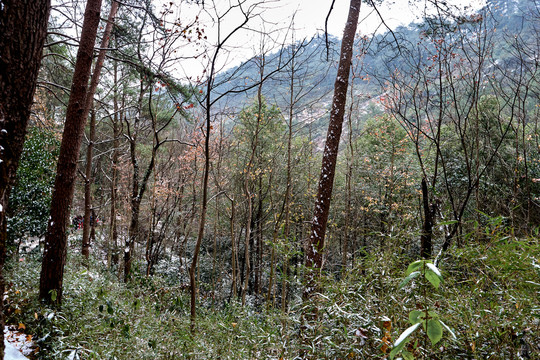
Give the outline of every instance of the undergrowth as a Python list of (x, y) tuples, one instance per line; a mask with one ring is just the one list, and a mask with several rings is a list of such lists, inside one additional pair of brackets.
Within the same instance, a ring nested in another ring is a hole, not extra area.
[[(193, 337), (189, 331), (189, 293), (181, 283), (172, 283), (158, 274), (151, 277), (138, 276), (128, 286), (118, 281), (117, 274), (108, 270), (99, 262), (91, 260), (86, 266), (78, 255), (70, 255), (67, 263), (62, 309), (51, 309), (38, 302), (37, 293), (39, 280), (40, 256), (34, 253), (8, 262), (6, 278), (8, 284), (6, 297), (8, 322), (24, 328), (25, 333), (32, 335), (38, 349), (35, 359), (287, 359), (301, 358), (334, 359), (382, 359), (387, 357), (395, 340), (408, 325), (407, 314), (420, 305), (413, 284), (403, 289), (398, 288), (410, 260), (396, 251), (362, 257), (355, 267), (342, 274), (323, 278), (323, 292), (306, 305), (298, 297), (292, 299), (288, 313), (253, 305), (242, 307), (236, 301), (218, 302), (204, 296), (199, 300), (197, 332)], [(486, 243), (471, 243), (450, 251), (438, 262), (445, 282), (430, 294), (445, 322), (456, 334), (457, 339), (446, 337), (433, 347), (420, 348), (416, 357), (435, 359), (540, 359), (540, 246), (537, 238), (519, 239), (501, 237)], [(311, 307), (317, 307), (317, 320), (307, 321), (301, 316)]]

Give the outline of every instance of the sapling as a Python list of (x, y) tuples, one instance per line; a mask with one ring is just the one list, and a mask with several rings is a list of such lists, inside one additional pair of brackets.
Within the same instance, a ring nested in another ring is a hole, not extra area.
[[(392, 360), (399, 352), (405, 360), (414, 359), (414, 354), (410, 352), (405, 348), (411, 339), (411, 335), (415, 333), (421, 326), (424, 331), (424, 336), (428, 338), (434, 346), (442, 339), (443, 333), (443, 329), (446, 329), (450, 334), (452, 338), (456, 338), (454, 332), (445, 324), (441, 320), (438, 314), (430, 308), (428, 303), (429, 287), (428, 283), (432, 285), (434, 288), (438, 289), (443, 279), (440, 271), (430, 260), (418, 260), (409, 265), (406, 272), (406, 276), (398, 287), (401, 289), (414, 279), (420, 277), (420, 284), (419, 291), (421, 291), (423, 302), (421, 310), (414, 310), (409, 313), (409, 321), (411, 325), (401, 334), (395, 342), (389, 356)], [(413, 348), (416, 348), (416, 343)]]

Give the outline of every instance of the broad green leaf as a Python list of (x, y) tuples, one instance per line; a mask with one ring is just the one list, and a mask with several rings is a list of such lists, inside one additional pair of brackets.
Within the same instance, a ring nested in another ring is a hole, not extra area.
[(441, 278), (434, 272), (430, 269), (427, 269), (425, 275), (426, 279), (436, 288), (438, 288), (440, 284), (441, 280)]
[(409, 339), (406, 339), (399, 344), (400, 345), (394, 346), (389, 355), (390, 359), (392, 360), (405, 346), (408, 343)]
[(429, 318), (434, 319), (439, 319), (439, 315), (434, 311), (430, 310), (428, 312)]
[(409, 313), (409, 320), (412, 325), (419, 323), (422, 321), (421, 316), (425, 314), (425, 312), (420, 310), (414, 310)]
[(439, 320), (437, 319), (429, 319), (427, 323), (427, 334), (432, 344), (433, 345), (434, 345), (439, 342), (442, 338), (443, 329), (441, 324)]
[(52, 303), (53, 302), (55, 302), (57, 298), (57, 294), (58, 294), (56, 290), (50, 290), (50, 295)]
[(393, 359), (404, 347), (408, 342), (409, 341), (408, 337), (420, 326), (420, 322), (411, 326), (404, 331), (399, 337), (394, 344), (392, 351), (390, 353), (390, 359)]
[(403, 350), (402, 353), (403, 358), (406, 360), (414, 360), (414, 355), (411, 353), (405, 350)]
[(410, 275), (412, 272), (417, 271), (423, 266), (424, 262), (424, 260), (417, 260), (409, 265), (407, 270), (406, 272), (406, 276)]
[(399, 285), (400, 290), (402, 288), (413, 279), (419, 276), (420, 275), (420, 271), (415, 271), (411, 273), (407, 276), (407, 277), (403, 279), (401, 283)]

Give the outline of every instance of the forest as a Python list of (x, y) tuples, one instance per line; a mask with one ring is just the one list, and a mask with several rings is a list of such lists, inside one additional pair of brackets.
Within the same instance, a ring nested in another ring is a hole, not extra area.
[[(3, 290), (0, 315), (2, 327), (1, 359), (540, 359), (540, 2), (536, 0), (488, 0), (476, 7), (459, 5), (457, 0), (409, 0), (417, 18), (403, 25), (391, 25), (385, 0), (333, 0), (324, 5), (322, 21), (309, 37), (300, 31), (284, 0), (85, 0), (0, 0), (0, 286)], [(275, 9), (285, 14), (286, 23), (266, 18)], [(346, 2), (347, 16), (338, 19), (334, 7)], [(338, 23), (342, 33), (338, 38), (327, 29)], [(364, 25), (370, 18), (379, 24), (369, 33)]]

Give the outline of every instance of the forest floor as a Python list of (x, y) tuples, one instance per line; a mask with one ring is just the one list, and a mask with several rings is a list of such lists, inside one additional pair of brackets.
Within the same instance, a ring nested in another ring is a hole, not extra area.
[(25, 356), (31, 356), (38, 352), (38, 350), (32, 339), (32, 335), (27, 335), (20, 331), (20, 330), (24, 329), (24, 324), (19, 324), (22, 329), (18, 329), (16, 325), (8, 326), (4, 327), (4, 337), (5, 353), (4, 360), (18, 360), (29, 359)]
[[(87, 264), (72, 250), (67, 262), (62, 309), (50, 309), (37, 301), (41, 254), (35, 251), (8, 262), (6, 278), (8, 285), (6, 296), (8, 323), (25, 327), (25, 332), (32, 335), (39, 352), (34, 357), (42, 359), (293, 359), (298, 357), (324, 359), (387, 359), (393, 343), (409, 325), (409, 313), (416, 309), (432, 308), (455, 335), (444, 329), (442, 340), (433, 347), (420, 330), (413, 334), (408, 349), (417, 357), (436, 359), (540, 359), (540, 243), (538, 237), (519, 239), (501, 235), (488, 240), (452, 248), (438, 263), (444, 280), (438, 290), (416, 279), (400, 288), (407, 266), (415, 259), (405, 255), (398, 246), (366, 256), (344, 274), (324, 276), (322, 286), (323, 292), (310, 303), (302, 303), (300, 282), (291, 279), (291, 296), (287, 312), (267, 305), (261, 298), (252, 295), (244, 308), (236, 301), (231, 301), (229, 283), (225, 280), (219, 283), (215, 292), (202, 270), (196, 334), (192, 336), (189, 330), (189, 295), (172, 264), (160, 266), (152, 277), (138, 275), (127, 286), (118, 280), (118, 270), (106, 269), (101, 261), (91, 259)], [(303, 316), (312, 305), (318, 308), (317, 320), (303, 321)]]

